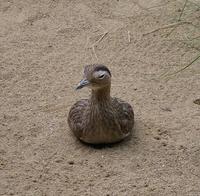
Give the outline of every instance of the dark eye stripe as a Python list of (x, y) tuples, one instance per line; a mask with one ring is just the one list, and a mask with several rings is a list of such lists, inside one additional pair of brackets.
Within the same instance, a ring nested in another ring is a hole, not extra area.
[(107, 67), (103, 65), (99, 65), (93, 70), (96, 71), (107, 71), (111, 77), (111, 73)]

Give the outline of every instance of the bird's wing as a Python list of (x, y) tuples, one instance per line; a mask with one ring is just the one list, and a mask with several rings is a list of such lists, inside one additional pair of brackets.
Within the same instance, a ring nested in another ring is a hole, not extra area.
[(68, 123), (70, 128), (74, 133), (76, 136), (80, 138), (82, 134), (83, 130), (84, 122), (83, 116), (84, 112), (87, 107), (89, 103), (88, 99), (83, 99), (79, 101), (74, 104), (71, 108), (69, 112), (68, 119)]
[(134, 114), (132, 106), (128, 103), (118, 98), (114, 98), (113, 100), (114, 100), (115, 109), (117, 109), (118, 117), (121, 129), (121, 131), (125, 134), (126, 134), (130, 133), (134, 125)]

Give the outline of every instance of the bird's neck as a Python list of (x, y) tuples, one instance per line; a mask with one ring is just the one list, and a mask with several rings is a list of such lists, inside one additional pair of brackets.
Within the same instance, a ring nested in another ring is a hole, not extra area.
[(110, 86), (96, 90), (92, 90), (92, 91), (90, 99), (90, 103), (87, 114), (88, 115), (86, 119), (88, 126), (92, 126), (93, 130), (96, 125), (100, 130), (103, 125), (102, 122), (107, 122), (107, 119), (108, 111), (110, 111), (111, 103), (110, 90)]
[(106, 87), (95, 90), (92, 90), (91, 99), (92, 103), (96, 104), (100, 103), (99, 104), (101, 103), (110, 102), (111, 97), (110, 96), (110, 85), (106, 86)]

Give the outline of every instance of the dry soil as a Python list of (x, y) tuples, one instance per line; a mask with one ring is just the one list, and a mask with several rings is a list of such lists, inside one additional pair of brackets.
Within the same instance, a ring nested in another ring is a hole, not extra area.
[[(65, 0), (0, 0), (0, 195), (29, 196), (84, 196), (88, 195), (111, 196), (157, 196), (163, 195), (200, 196), (200, 106), (196, 100), (200, 98), (200, 78), (199, 59), (185, 70), (174, 75), (170, 75), (188, 64), (200, 54), (200, 4), (198, 0), (188, 0), (183, 12), (184, 0)], [(89, 90), (85, 89), (75, 93), (74, 88), (81, 78), (84, 65), (97, 62), (107, 65), (112, 70), (112, 95), (128, 101), (134, 108), (136, 118), (135, 135), (129, 140), (110, 147), (96, 148), (82, 144), (71, 134), (67, 124), (67, 117), (70, 108), (75, 101), (89, 96)]]

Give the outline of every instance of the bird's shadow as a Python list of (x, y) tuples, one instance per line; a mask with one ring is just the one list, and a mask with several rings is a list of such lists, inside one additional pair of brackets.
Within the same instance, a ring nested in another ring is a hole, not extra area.
[(133, 134), (124, 139), (120, 141), (113, 143), (108, 143), (110, 144), (105, 143), (99, 144), (93, 144), (87, 143), (81, 140), (79, 140), (83, 145), (96, 149), (102, 149), (109, 148), (118, 147), (126, 143), (129, 143), (132, 139), (133, 137), (134, 139), (134, 135)]

